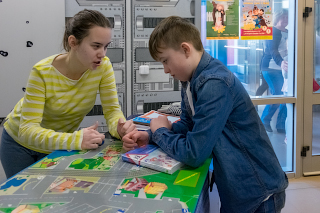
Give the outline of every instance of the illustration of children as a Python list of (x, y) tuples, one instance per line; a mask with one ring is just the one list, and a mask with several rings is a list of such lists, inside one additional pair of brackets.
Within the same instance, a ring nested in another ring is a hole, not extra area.
[(259, 28), (262, 26), (267, 26), (266, 22), (263, 16), (264, 14), (264, 9), (260, 9), (258, 15), (258, 19), (260, 20), (259, 23)]
[(255, 27), (255, 23), (254, 19), (253, 12), (254, 11), (250, 10), (249, 9), (248, 14), (247, 16), (244, 12), (243, 17), (243, 29), (248, 30), (253, 30)]
[(262, 17), (263, 17), (264, 13), (264, 9), (260, 9), (258, 13), (259, 16)]
[(254, 6), (253, 10), (253, 14), (252, 18), (253, 16), (253, 20), (255, 23), (255, 27), (256, 27), (260, 28), (258, 26), (260, 21), (259, 18), (259, 10), (257, 6), (255, 4)]
[(244, 18), (245, 24), (249, 24), (253, 23), (253, 21), (252, 10), (248, 11), (248, 15), (247, 15), (245, 20)]

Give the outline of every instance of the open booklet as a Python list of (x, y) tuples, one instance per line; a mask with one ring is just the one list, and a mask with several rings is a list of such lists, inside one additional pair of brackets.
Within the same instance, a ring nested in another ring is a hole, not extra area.
[(169, 174), (173, 174), (176, 170), (180, 169), (184, 164), (180, 162), (175, 160), (167, 155), (166, 153), (161, 150), (161, 148), (155, 145), (148, 144), (148, 145), (129, 151), (126, 153), (122, 154), (122, 160), (128, 162), (143, 166), (144, 167), (150, 168), (159, 171), (164, 172)]
[(152, 110), (140, 116), (136, 117), (132, 119), (134, 123), (138, 124), (145, 125), (149, 126), (150, 125), (150, 121), (154, 118), (156, 118), (160, 116), (166, 116), (171, 123), (174, 123), (180, 120), (180, 117), (178, 116), (173, 115), (159, 112), (154, 110)]

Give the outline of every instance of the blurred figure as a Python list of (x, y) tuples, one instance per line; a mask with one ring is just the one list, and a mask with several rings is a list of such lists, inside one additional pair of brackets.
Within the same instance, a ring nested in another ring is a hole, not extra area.
[(262, 96), (265, 91), (268, 90), (269, 87), (267, 83), (262, 74), (263, 73), (259, 73), (261, 74), (260, 78), (261, 76), (262, 82), (260, 86), (259, 86), (256, 92), (255, 96)]
[[(262, 74), (269, 87), (271, 95), (283, 95), (282, 89), (284, 82), (282, 71), (287, 72), (288, 68), (288, 62), (284, 58), (287, 54), (287, 47), (285, 39), (288, 36), (283, 36), (283, 32), (287, 34), (287, 30), (285, 28), (288, 24), (288, 10), (284, 9), (275, 14), (274, 19), (273, 36), (273, 40), (265, 40), (264, 51), (261, 62), (261, 68)], [(279, 108), (279, 111), (276, 124), (276, 128), (279, 133), (285, 133), (285, 122), (287, 114), (287, 109), (285, 104), (274, 104), (266, 106), (262, 114), (261, 119), (265, 127), (268, 132), (273, 132), (273, 131), (270, 125), (271, 120), (277, 109)]]

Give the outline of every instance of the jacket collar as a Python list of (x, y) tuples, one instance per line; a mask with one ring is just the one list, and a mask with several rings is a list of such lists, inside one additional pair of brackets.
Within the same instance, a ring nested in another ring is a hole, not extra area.
[[(209, 64), (211, 59), (212, 59), (211, 55), (209, 54), (205, 51), (204, 51), (200, 61), (197, 67), (193, 73), (193, 74), (190, 80), (190, 86), (192, 87), (194, 81)], [(185, 82), (181, 82), (183, 87), (186, 87), (187, 85), (187, 81)]]

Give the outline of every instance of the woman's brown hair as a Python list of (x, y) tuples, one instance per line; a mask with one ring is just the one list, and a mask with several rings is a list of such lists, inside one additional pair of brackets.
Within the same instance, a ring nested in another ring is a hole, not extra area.
[(67, 21), (65, 28), (65, 31), (63, 41), (63, 47), (68, 53), (71, 49), (68, 42), (69, 35), (74, 35), (77, 40), (78, 44), (80, 44), (85, 37), (89, 35), (89, 31), (92, 27), (97, 26), (103, 27), (106, 28), (106, 27), (111, 28), (111, 24), (109, 20), (101, 13), (99, 11), (93, 10), (84, 9), (76, 14), (74, 17)]

